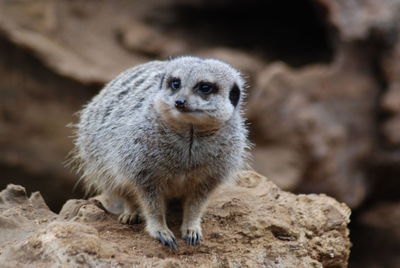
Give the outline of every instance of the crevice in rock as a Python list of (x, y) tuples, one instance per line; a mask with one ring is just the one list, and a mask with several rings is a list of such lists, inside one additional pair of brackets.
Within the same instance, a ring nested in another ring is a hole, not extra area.
[[(154, 23), (163, 26), (163, 32), (176, 32), (194, 46), (225, 46), (252, 51), (269, 60), (282, 60), (294, 66), (300, 66), (315, 62), (329, 62), (333, 57), (334, 51), (332, 39), (332, 31), (327, 24), (325, 10), (320, 6), (308, 0), (294, 1), (289, 0), (277, 1), (238, 0), (236, 1), (205, 1), (197, 3), (187, 3), (181, 2), (167, 7), (167, 14), (160, 18), (155, 16), (149, 19)], [(166, 20), (160, 23), (159, 19)]]
[[(63, 174), (36, 173), (23, 169), (25, 167), (5, 165), (0, 162), (0, 170), (1, 172), (0, 189), (5, 189), (9, 183), (25, 185), (28, 197), (32, 192), (40, 191), (45, 196), (46, 202), (52, 211), (58, 213), (65, 201), (66, 200), (74, 198), (79, 198), (83, 196), (83, 192), (79, 189), (73, 189), (73, 181), (69, 184), (67, 179), (62, 178)], [(52, 181), (51, 185), (48, 183)]]

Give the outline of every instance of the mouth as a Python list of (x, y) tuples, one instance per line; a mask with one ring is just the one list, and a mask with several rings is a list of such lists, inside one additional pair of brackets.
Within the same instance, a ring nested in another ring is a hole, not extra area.
[(202, 113), (205, 111), (198, 109), (193, 109), (186, 108), (182, 109), (178, 109), (179, 112), (184, 113)]
[(181, 113), (190, 114), (211, 114), (215, 112), (217, 110), (215, 109), (193, 109), (186, 107), (182, 108), (177, 108), (175, 109)]

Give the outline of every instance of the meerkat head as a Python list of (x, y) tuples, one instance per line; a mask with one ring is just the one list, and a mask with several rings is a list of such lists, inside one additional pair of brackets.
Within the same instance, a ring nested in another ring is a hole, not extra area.
[(160, 89), (156, 95), (154, 101), (154, 105), (155, 109), (166, 122), (174, 126), (180, 126), (189, 124), (204, 129), (215, 129), (225, 124), (239, 108), (243, 98), (243, 92), (244, 82), (239, 72), (234, 69), (229, 65), (221, 61), (213, 59), (204, 59), (193, 57), (180, 57), (167, 62), (165, 68), (165, 72), (160, 82)]

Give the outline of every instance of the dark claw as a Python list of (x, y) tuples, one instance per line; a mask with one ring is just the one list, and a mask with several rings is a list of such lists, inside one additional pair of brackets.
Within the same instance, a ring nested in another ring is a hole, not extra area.
[(178, 243), (175, 237), (172, 237), (172, 241), (175, 246), (175, 249), (178, 245)]
[(158, 232), (158, 238), (160, 242), (164, 245), (166, 245), (166, 241), (165, 241), (163, 236), (162, 236), (160, 232)]
[(194, 233), (193, 235), (189, 235), (185, 238), (186, 242), (186, 244), (191, 246), (195, 246), (199, 245), (200, 241), (201, 241), (200, 237), (198, 233)]
[(167, 245), (173, 249), (176, 249), (178, 246), (178, 244), (175, 238), (171, 238), (173, 239), (167, 242), (169, 243)]
[(158, 233), (158, 239), (163, 245), (168, 246), (173, 249), (176, 249), (178, 247), (178, 243), (175, 237), (171, 237), (173, 238), (170, 240), (166, 240), (163, 235), (159, 232)]

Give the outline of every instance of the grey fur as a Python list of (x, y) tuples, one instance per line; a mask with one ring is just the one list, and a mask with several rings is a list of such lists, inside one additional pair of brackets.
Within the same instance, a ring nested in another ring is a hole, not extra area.
[[(179, 198), (184, 200), (184, 215), (181, 230), (183, 237), (189, 245), (197, 245), (201, 240), (201, 232), (200, 221), (208, 196), (220, 183), (233, 180), (235, 173), (245, 165), (248, 151), (247, 131), (242, 114), (242, 110), (245, 85), (240, 73), (227, 64), (218, 60), (193, 57), (180, 57), (167, 61), (153, 61), (127, 70), (113, 80), (81, 111), (76, 133), (74, 159), (78, 162), (84, 184), (89, 189), (123, 198), (125, 202), (125, 210), (120, 217), (120, 221), (127, 223), (137, 220), (138, 214), (144, 214), (147, 230), (152, 237), (173, 248), (177, 246), (176, 238), (166, 225), (165, 212), (166, 199)], [(201, 81), (211, 82), (219, 86), (217, 92), (207, 95), (199, 93), (195, 87)], [(173, 104), (178, 97), (187, 99), (189, 113), (178, 111)], [(239, 87), (241, 96), (236, 106), (230, 101), (230, 90), (235, 84)], [(181, 88), (173, 92), (168, 85), (171, 77), (180, 78)]]

